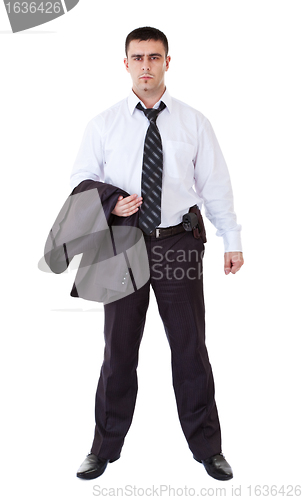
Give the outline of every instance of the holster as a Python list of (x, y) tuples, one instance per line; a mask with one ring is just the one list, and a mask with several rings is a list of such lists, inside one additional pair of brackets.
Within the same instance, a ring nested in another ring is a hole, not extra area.
[(196, 239), (202, 239), (203, 243), (206, 243), (207, 241), (205, 228), (201, 212), (198, 206), (199, 205), (194, 205), (189, 209), (189, 213), (192, 212), (196, 214), (198, 221), (198, 227), (193, 228), (193, 234)]

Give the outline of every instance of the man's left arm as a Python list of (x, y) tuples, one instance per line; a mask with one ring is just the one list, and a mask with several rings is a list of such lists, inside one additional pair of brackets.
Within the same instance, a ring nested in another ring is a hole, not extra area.
[(234, 211), (232, 186), (227, 166), (218, 142), (210, 122), (205, 118), (199, 130), (198, 146), (195, 161), (195, 186), (197, 194), (202, 198), (205, 209), (205, 215), (217, 229), (217, 235), (223, 237), (224, 247), (224, 271), (226, 275), (235, 273), (240, 270), (244, 262), (241, 241), (241, 225), (238, 224), (236, 215)]

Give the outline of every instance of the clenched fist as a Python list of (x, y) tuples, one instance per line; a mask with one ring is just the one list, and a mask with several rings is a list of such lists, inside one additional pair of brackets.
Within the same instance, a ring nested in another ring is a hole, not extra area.
[(240, 270), (240, 269), (244, 263), (243, 254), (242, 252), (226, 252), (224, 255), (224, 271), (227, 276), (230, 272), (233, 274)]

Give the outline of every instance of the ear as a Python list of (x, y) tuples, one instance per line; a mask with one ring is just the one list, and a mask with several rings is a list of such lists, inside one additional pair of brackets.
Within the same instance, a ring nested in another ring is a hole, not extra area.
[(166, 67), (165, 71), (167, 71), (169, 69), (169, 65), (171, 60), (171, 56), (167, 56), (166, 61)]
[(127, 72), (129, 72), (128, 59), (126, 58), (124, 58), (124, 64), (126, 68)]

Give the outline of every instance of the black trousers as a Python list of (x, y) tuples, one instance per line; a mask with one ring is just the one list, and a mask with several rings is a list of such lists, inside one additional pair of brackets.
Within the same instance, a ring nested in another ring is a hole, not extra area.
[(95, 412), (96, 424), (94, 438), (91, 451), (102, 459), (113, 459), (119, 457), (125, 437), (131, 424), (137, 395), (137, 375), (138, 353), (143, 333), (149, 301), (150, 285), (153, 288), (171, 351), (173, 384), (180, 423), (190, 449), (197, 458), (204, 459), (221, 452), (221, 432), (214, 395), (214, 384), (212, 371), (205, 343), (205, 316), (202, 272), (204, 245), (202, 241), (194, 238), (192, 232), (185, 232), (159, 239), (149, 236), (145, 238), (150, 267), (150, 280), (143, 287), (127, 297), (105, 305), (105, 325), (104, 329), (105, 341), (104, 359), (97, 388)]

